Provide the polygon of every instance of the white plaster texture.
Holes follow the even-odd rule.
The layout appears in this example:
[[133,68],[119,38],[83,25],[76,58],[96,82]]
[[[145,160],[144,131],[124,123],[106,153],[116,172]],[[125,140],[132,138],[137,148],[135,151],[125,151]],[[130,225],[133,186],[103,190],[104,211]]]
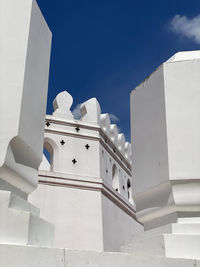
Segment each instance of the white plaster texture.
[[[93,137],[92,141],[84,138],[76,138],[76,127],[61,125],[51,125],[52,132],[46,132],[45,134],[44,143],[47,150],[49,150],[50,145],[52,149],[52,157],[51,161],[52,163],[51,170],[55,172],[60,172],[81,175],[89,177],[99,177],[100,167],[100,156],[98,152],[98,142],[93,139],[98,137],[98,133],[92,131],[87,129],[81,129],[80,132],[83,135],[89,135]],[[91,147],[87,150],[85,146],[88,144]],[[70,134],[66,136],[63,132],[69,132]],[[71,161],[75,159],[76,160],[75,164]],[[62,135],[57,131],[62,131],[63,135]],[[62,140],[66,143],[61,144]],[[58,132],[56,135],[53,131]]]
[[55,186],[39,184],[38,188],[28,199],[40,208],[41,216],[55,225],[55,236],[54,247],[75,249],[80,250],[91,250],[102,251],[103,249],[102,217],[101,198],[101,193],[90,190],[83,190],[76,188],[76,189],[68,187]]
[[[44,147],[49,153],[50,166],[45,156],[40,166],[39,179],[39,188],[29,196],[29,200],[41,209],[41,216],[55,225],[55,247],[66,247],[74,249],[87,249],[101,251],[119,251],[121,246],[129,243],[132,239],[131,234],[139,229],[143,229],[143,227],[135,221],[134,206],[133,207],[130,155],[130,145],[127,141],[125,150],[125,138],[123,134],[118,135],[117,126],[114,124],[115,142],[110,134],[110,119],[109,114],[100,114],[101,110],[100,106],[96,98],[89,99],[81,105],[82,118],[78,121],[68,116],[72,102],[72,97],[66,92],[62,92],[54,99],[54,106],[55,110],[52,116],[47,114],[44,141]],[[127,226],[122,229],[121,226],[126,220]],[[105,218],[110,214],[114,215],[108,220]],[[113,228],[113,222],[118,222]],[[130,228],[132,233],[129,235]]]
[[143,226],[138,224],[132,217],[117,206],[114,202],[109,200],[106,196],[102,195],[102,213],[103,233],[103,237],[104,251],[120,251],[122,246],[129,244],[130,242],[134,240],[135,236],[144,232],[143,230]]
[[0,29],[1,35],[0,58],[0,119],[1,123],[0,132],[0,184],[1,188],[10,190],[26,198],[28,193],[32,192],[37,186],[37,171],[42,158],[42,150],[44,126],[44,118],[46,107],[46,100],[48,84],[49,65],[51,42],[51,34],[35,0],[23,0],[19,1],[5,0],[0,0]]
[[82,120],[91,122],[98,123],[100,122],[100,118],[101,110],[100,106],[96,98],[92,98],[81,104],[80,111],[82,116]]
[[174,223],[146,231],[143,235],[139,234],[131,244],[122,248],[122,252],[132,253],[141,257],[148,255],[156,257],[156,256],[172,258],[193,259],[200,260],[200,256],[199,252],[200,248],[200,239],[199,224],[195,223],[187,224],[189,223]]
[[100,117],[100,123],[104,132],[109,136],[110,134],[110,122],[111,124],[110,119],[110,117],[108,113],[104,114],[101,114]]
[[200,261],[191,259],[190,260],[182,259],[175,259],[164,257],[144,255],[142,257],[135,254],[117,253],[104,253],[88,252],[70,251],[66,250],[66,259],[68,259],[68,263],[70,267],[80,266],[103,267],[119,267],[128,266],[146,267],[150,266],[155,267],[175,267],[173,266],[180,267],[187,267],[200,266]]
[[[15,13],[15,2],[0,0],[4,24],[0,24],[3,34],[2,46],[0,50],[3,59],[0,71],[1,107],[0,118],[5,126],[0,132],[0,144],[2,143],[0,154],[0,188],[8,191],[0,191],[0,266],[6,267],[79,266],[135,266],[140,267],[151,266],[155,267],[180,266],[199,266],[200,236],[199,201],[199,135],[200,129],[198,123],[200,94],[198,88],[200,80],[198,73],[199,66],[198,54],[194,61],[194,53],[177,55],[168,61],[137,89],[132,111],[134,115],[133,140],[134,140],[133,159],[135,163],[135,196],[138,212],[138,217],[145,225],[146,229],[153,228],[136,241],[135,235],[143,229],[135,220],[134,206],[132,204],[132,195],[129,190],[132,186],[130,163],[130,145],[126,142],[123,134],[118,134],[117,125],[111,125],[108,114],[100,114],[100,106],[95,98],[85,102],[81,107],[82,120],[78,122],[74,120],[70,110],[73,98],[64,91],[54,100],[55,116],[47,116],[47,121],[51,124],[46,127],[44,142],[51,156],[51,165],[44,156],[40,166],[41,170],[39,174],[40,182],[38,189],[30,195],[30,200],[41,208],[42,215],[55,224],[56,236],[54,246],[69,247],[76,249],[89,249],[99,251],[118,251],[122,245],[134,240],[135,244],[123,248],[124,253],[105,253],[43,248],[52,245],[53,226],[40,218],[38,209],[26,201],[27,194],[33,191],[37,184],[36,173],[42,156],[41,149],[47,85],[51,35],[43,19],[35,1],[22,0]],[[10,97],[9,88],[13,89],[17,97],[15,103],[10,100],[13,110],[5,104]],[[12,35],[25,24],[16,42],[12,44]],[[17,18],[16,23],[10,20],[10,10]],[[156,227],[174,221],[175,223],[160,228]],[[6,75],[11,66],[10,78],[6,80]],[[33,118],[31,127],[27,127],[30,118]],[[188,259],[168,259],[179,257]],[[38,104],[39,94],[42,103]],[[5,35],[10,29],[11,35]],[[8,90],[8,94],[4,92],[4,87]],[[77,159],[75,164],[71,158]],[[5,62],[5,69],[1,68]]]
[[115,145],[118,145],[118,129],[116,124],[111,124],[110,127],[110,135],[111,139]]
[[[125,253],[103,253],[87,251],[79,251],[64,249],[59,249],[39,248],[28,246],[20,246],[0,245],[0,266],[19,267],[27,267],[27,265],[30,267],[43,267],[47,266],[52,267],[75,267],[79,266],[84,267],[121,267],[125,266],[130,267],[134,266],[141,267],[149,267],[150,264],[153,267],[175,267],[200,267],[200,261],[191,259],[183,260],[185,259],[172,259],[164,257],[160,257],[144,256],[142,257]],[[9,257],[11,253],[12,257]]]
[[43,153],[43,159],[40,165],[40,167],[41,169],[46,171],[50,171],[51,166],[45,155]]
[[39,209],[29,203],[23,199],[12,193],[8,191],[0,191],[0,212],[1,216],[0,221],[0,244],[9,244],[28,245],[32,245],[44,247],[51,247],[53,244],[53,235],[54,229],[52,225],[39,217]]
[[131,99],[132,156],[134,164],[133,181],[134,179],[134,199],[136,203],[137,219],[144,224],[145,230],[152,229],[151,231],[146,231],[139,241],[127,247],[124,251],[137,253],[139,256],[144,253],[175,258],[189,258],[200,259],[200,235],[199,231],[200,221],[200,190],[200,170],[199,163],[200,153],[199,149],[200,143],[200,128],[199,124],[200,108],[199,104],[200,98],[200,91],[199,87],[200,79],[199,73],[200,67],[199,52],[183,52],[175,55],[161,66],[132,92]]
[[53,115],[56,116],[65,117],[71,119],[73,118],[72,112],[70,110],[71,107],[73,102],[73,98],[72,97],[68,92],[64,91],[60,93],[59,93],[56,97],[53,102],[54,111]]
[[73,175],[49,172],[47,171],[40,171],[39,176],[39,184],[37,189],[29,197],[29,201],[40,208],[41,216],[55,225],[55,238],[54,247],[66,247],[72,249],[103,251],[119,251],[122,245],[130,243],[133,238],[134,233],[143,232],[143,227],[136,222],[134,210],[132,205],[127,203],[125,198],[117,192],[112,190],[112,187],[105,183],[101,179],[95,178],[87,178]]
[[200,51],[198,50],[194,51],[196,50],[192,51],[185,51],[179,52],[175,54],[170,58],[166,61],[169,62],[181,61],[190,60],[196,60],[200,59]]
[[[65,115],[56,116],[47,115],[46,118],[47,123],[45,129],[44,147],[49,152],[50,170],[54,172],[65,173],[77,175],[87,178],[99,178],[105,180],[108,184],[112,185],[113,181],[113,166],[116,165],[119,181],[118,192],[128,199],[128,192],[127,183],[129,178],[132,189],[130,155],[131,157],[131,147],[130,143],[126,142],[123,134],[118,135],[117,126],[110,126],[110,119],[108,114],[100,114],[100,108],[99,104],[95,98],[89,100],[82,104],[83,119],[79,120],[69,119],[66,114],[70,112],[70,106],[72,102],[72,97],[67,93],[62,92],[55,98],[57,99],[61,97],[63,110],[66,105]],[[40,169],[48,171],[49,167],[44,156]],[[113,128],[115,135],[115,140],[113,139],[112,132]],[[130,197],[130,202],[133,202]]]
[[[83,117],[79,120],[71,119],[66,115],[70,112],[70,106],[72,102],[72,97],[67,93],[63,92],[56,97],[56,100],[62,96],[62,106],[63,114],[54,116],[59,107],[52,115],[46,115],[46,122],[44,141],[44,147],[49,153],[50,167],[45,158],[40,166],[39,179],[39,188],[29,196],[29,201],[41,209],[41,216],[55,225],[55,247],[66,247],[74,249],[84,249],[100,251],[119,251],[121,246],[130,243],[133,237],[129,233],[130,228],[132,233],[144,228],[135,221],[135,217],[132,194],[132,187],[130,157],[130,144],[126,142],[123,134],[118,134],[116,124],[114,128],[116,131],[116,139],[114,143],[110,135],[110,119],[108,114],[100,114],[100,107],[98,102],[94,97],[82,104],[81,108]],[[127,227],[121,228],[123,220],[127,222]],[[106,219],[109,214],[113,214],[114,218]],[[113,227],[113,221],[119,222]]]
[[48,85],[49,66],[51,43],[51,33],[35,0],[24,0],[18,1],[4,0],[0,0],[0,30],[1,34],[0,49],[0,120],[1,124],[0,131],[0,237],[0,244],[14,244],[44,246],[51,246],[53,241],[53,226],[48,223],[39,217],[39,210],[27,202],[27,195],[37,187],[38,181],[38,169],[42,159],[42,152],[44,129],[47,91]]
[[198,148],[200,145],[199,133],[200,135],[200,127],[198,122],[200,114],[200,107],[199,107],[200,95],[199,85],[200,79],[199,75],[200,63],[199,58],[193,59],[193,52],[190,59],[190,52],[185,52],[185,56],[188,60],[168,61],[161,66],[147,79],[132,92],[131,100],[132,132],[134,170],[133,174],[135,199],[137,208],[138,216],[147,229],[172,222],[176,222],[178,217],[198,217],[200,209],[200,196],[199,192],[200,180],[200,169],[199,164],[200,152]]

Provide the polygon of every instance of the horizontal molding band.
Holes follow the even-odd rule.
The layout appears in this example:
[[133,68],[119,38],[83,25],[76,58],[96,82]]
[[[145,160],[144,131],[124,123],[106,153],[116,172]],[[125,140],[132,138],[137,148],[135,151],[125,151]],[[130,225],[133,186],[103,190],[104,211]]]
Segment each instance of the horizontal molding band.
[[92,136],[88,136],[74,133],[70,133],[62,131],[55,130],[51,129],[45,129],[45,132],[48,133],[58,134],[64,136],[70,136],[76,138],[80,138],[88,140],[99,141],[100,143],[109,154],[110,154],[129,176],[131,176],[130,168],[132,167],[122,164],[123,160],[121,161],[112,151],[105,143],[101,138]]
[[[125,157],[119,150],[106,134],[104,132],[101,128],[100,126],[95,126],[91,125],[91,126],[74,122],[67,122],[60,120],[55,119],[48,117],[46,117],[46,123],[47,121],[50,123],[61,125],[63,125],[75,127],[79,127],[85,129],[96,131],[98,131],[101,136],[105,142],[104,145],[108,144],[114,151],[115,148],[115,152],[122,161],[127,167],[131,172],[131,165]],[[77,136],[81,138],[86,137],[85,135],[76,134],[70,133],[71,134],[74,136]],[[45,126],[45,131],[50,131],[52,130],[46,127]],[[88,136],[89,139],[92,136]],[[94,136],[93,138],[95,138]]]
[[110,200],[128,215],[138,222],[137,219],[133,206],[125,200],[116,192],[111,189],[100,179],[99,178],[100,181],[83,180],[79,180],[67,178],[60,177],[51,175],[47,175],[48,172],[45,172],[46,175],[39,173],[39,184],[42,184],[51,186],[55,186],[72,188],[84,190],[97,191],[101,192],[104,196]]

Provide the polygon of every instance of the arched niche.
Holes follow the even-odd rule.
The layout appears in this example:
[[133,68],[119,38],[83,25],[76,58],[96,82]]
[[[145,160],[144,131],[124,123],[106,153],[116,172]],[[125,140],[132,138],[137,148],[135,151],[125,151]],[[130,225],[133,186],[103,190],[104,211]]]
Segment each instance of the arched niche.
[[54,169],[55,158],[54,157],[55,151],[57,148],[57,146],[55,142],[50,138],[44,138],[44,147],[43,152],[50,165],[50,171],[53,171]]
[[112,169],[112,184],[113,188],[117,191],[119,191],[119,174],[117,168],[115,164],[113,164]]
[[130,179],[127,180],[127,185],[128,199],[131,203],[133,202],[132,189],[132,187]]

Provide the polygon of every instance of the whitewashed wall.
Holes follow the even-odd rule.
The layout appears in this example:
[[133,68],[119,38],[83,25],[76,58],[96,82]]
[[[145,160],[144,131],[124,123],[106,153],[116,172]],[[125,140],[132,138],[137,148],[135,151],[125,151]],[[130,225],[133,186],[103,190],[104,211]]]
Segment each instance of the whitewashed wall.
[[76,249],[82,249],[115,251],[119,251],[121,246],[130,242],[132,237],[132,233],[136,232],[143,227],[134,220],[136,219],[132,194],[131,159],[131,147],[129,143],[125,141],[124,135],[118,132],[117,126],[110,124],[109,114],[101,114],[99,103],[94,97],[82,104],[81,108],[82,118],[79,120],[74,119],[70,109],[72,102],[72,98],[67,92],[63,92],[58,95],[54,101],[54,106],[55,110],[53,115],[47,115],[46,118],[44,145],[49,152],[51,160],[49,166],[45,156],[41,165],[39,175],[39,188],[28,198],[31,202],[40,207],[42,216],[55,224],[55,247],[66,247]]

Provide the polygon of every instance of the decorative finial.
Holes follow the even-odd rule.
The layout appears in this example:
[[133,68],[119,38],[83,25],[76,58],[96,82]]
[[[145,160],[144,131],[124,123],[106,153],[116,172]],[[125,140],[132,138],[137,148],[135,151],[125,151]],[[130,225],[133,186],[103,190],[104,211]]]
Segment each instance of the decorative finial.
[[54,110],[53,115],[56,116],[71,119],[73,119],[73,117],[72,113],[70,109],[72,105],[73,101],[73,100],[72,96],[66,91],[62,91],[64,92],[59,93],[54,100],[53,103]]
[[81,113],[82,117],[82,121],[92,122],[97,123],[99,123],[100,119],[100,117],[101,109],[99,104],[96,98],[92,98],[82,104],[80,108]]

